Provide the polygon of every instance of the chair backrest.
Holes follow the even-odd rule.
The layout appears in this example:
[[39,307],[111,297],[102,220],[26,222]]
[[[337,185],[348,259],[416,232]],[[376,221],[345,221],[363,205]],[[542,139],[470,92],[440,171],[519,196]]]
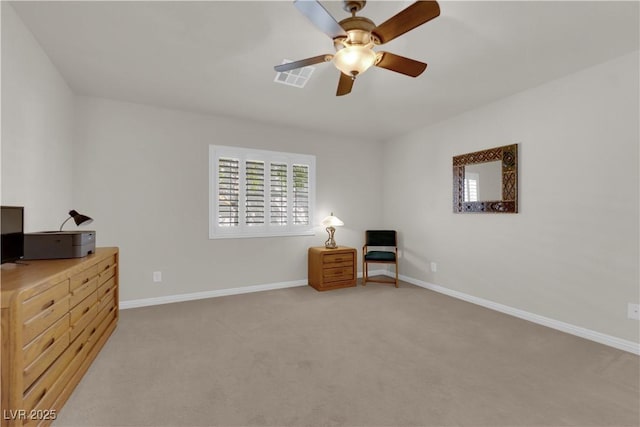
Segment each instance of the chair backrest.
[[366,230],[366,246],[397,246],[396,234],[396,230]]

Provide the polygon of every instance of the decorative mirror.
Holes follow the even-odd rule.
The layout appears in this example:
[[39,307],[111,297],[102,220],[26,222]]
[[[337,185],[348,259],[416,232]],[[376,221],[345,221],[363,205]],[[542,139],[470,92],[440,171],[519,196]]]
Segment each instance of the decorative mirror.
[[518,213],[517,197],[518,193],[518,167],[517,144],[513,144],[461,155],[453,157],[453,213]]

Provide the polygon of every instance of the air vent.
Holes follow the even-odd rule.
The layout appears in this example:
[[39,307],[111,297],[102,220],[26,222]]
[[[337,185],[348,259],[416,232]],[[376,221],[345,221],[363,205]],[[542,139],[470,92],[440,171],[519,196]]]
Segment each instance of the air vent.
[[[288,71],[276,73],[275,82],[300,88],[304,87],[312,74],[315,68],[316,67],[307,66],[305,67],[299,68]],[[289,63],[293,61],[285,59],[282,63],[283,64]]]

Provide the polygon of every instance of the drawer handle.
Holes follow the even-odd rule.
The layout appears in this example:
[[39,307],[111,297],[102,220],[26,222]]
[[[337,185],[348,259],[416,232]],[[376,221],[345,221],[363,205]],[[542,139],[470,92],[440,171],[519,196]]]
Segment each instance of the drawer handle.
[[109,311],[109,312],[113,312],[115,308],[115,306],[111,306],[110,310]]
[[104,271],[109,270],[111,266],[109,263],[108,266],[107,264],[103,270]]
[[90,336],[94,334],[96,332],[97,328],[95,327],[91,330],[90,335]]
[[84,279],[82,283],[83,284],[85,284],[89,282],[90,278],[88,277]]
[[76,350],[76,354],[77,354],[83,349],[85,344],[83,342]]
[[51,338],[42,348],[42,352],[43,351],[47,349],[52,346],[55,342],[55,338]]
[[48,390],[46,389],[48,388],[44,388],[43,390],[36,401],[34,405],[34,407],[38,405],[42,400],[45,396]]
[[49,301],[42,306],[41,310],[44,310],[54,305],[55,304],[55,300],[53,299]]
[[83,311],[82,313],[83,315],[89,312],[90,308],[91,307],[86,307]]

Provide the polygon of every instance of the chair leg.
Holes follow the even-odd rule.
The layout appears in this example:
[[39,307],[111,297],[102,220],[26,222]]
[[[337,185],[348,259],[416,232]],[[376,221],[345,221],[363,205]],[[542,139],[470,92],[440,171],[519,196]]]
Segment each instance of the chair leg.
[[395,268],[395,287],[397,288],[399,287],[398,272],[398,264],[396,261]]
[[367,263],[363,260],[363,286],[366,286],[367,276],[367,267],[368,267]]

